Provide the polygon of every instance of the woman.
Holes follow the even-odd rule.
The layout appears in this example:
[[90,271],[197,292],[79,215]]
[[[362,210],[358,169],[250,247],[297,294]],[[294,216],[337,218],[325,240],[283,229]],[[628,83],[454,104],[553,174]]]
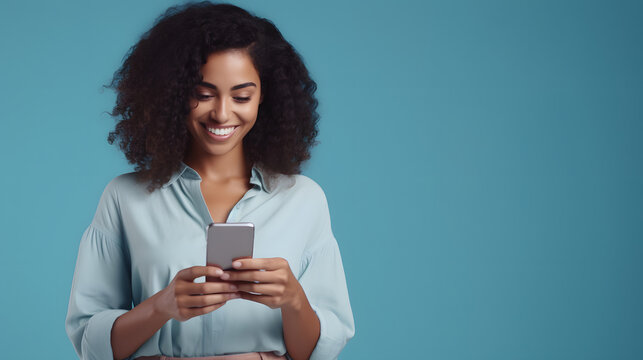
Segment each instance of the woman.
[[[236,6],[203,2],[170,8],[130,51],[112,83],[118,95],[112,115],[120,120],[107,139],[111,144],[117,139],[129,162],[136,165],[136,171],[118,176],[106,186],[93,219],[81,238],[66,321],[66,331],[81,359],[167,358],[250,359],[282,358],[303,359],[335,359],[355,331],[340,253],[331,229],[327,203],[323,190],[312,179],[299,174],[302,162],[308,159],[317,134],[316,87],[300,57],[270,21],[254,16]],[[255,224],[254,258],[235,261],[235,270],[225,272],[214,266],[205,266],[206,226],[213,222],[251,222]],[[217,281],[198,281],[211,276]]]

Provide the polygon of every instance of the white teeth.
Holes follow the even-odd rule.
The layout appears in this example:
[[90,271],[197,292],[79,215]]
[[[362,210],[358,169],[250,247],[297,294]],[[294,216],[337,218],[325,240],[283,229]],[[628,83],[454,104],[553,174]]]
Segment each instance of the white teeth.
[[230,134],[235,128],[236,127],[230,127],[222,129],[218,128],[208,128],[208,131],[215,134],[215,135],[219,135],[222,136]]

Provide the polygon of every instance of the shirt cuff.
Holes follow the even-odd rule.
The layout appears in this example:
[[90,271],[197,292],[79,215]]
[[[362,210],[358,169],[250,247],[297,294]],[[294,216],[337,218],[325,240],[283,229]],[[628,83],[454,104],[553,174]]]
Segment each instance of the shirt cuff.
[[312,304],[311,306],[315,312],[320,322],[320,335],[316,345],[308,360],[326,360],[337,359],[339,354],[346,344],[347,340],[338,339],[331,336],[334,333],[344,333],[339,329],[333,329],[329,316],[334,316]]
[[111,332],[113,324],[117,318],[128,311],[123,309],[111,309],[97,313],[90,318],[88,322],[83,336],[82,345],[83,360],[94,360],[114,359],[111,343]]

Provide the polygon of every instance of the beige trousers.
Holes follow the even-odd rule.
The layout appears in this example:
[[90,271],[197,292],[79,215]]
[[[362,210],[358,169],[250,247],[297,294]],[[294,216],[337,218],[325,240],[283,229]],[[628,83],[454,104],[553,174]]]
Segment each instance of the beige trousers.
[[194,357],[190,358],[182,357],[170,357],[162,355],[138,357],[134,360],[181,360],[185,359],[196,360],[275,360],[288,359],[284,356],[280,356],[276,355],[272,352],[254,352],[252,353],[246,353],[231,355],[212,356],[204,357]]

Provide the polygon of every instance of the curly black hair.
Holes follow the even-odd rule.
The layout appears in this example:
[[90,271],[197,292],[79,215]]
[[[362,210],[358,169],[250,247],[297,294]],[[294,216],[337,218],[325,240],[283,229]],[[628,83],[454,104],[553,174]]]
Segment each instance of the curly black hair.
[[149,182],[148,191],[152,192],[170,180],[172,174],[178,170],[188,147],[190,135],[186,125],[186,117],[190,112],[190,99],[194,98],[196,86],[203,79],[201,68],[211,53],[231,49],[242,49],[248,53],[260,77],[263,101],[259,106],[256,123],[243,139],[244,155],[250,164],[257,164],[267,171],[289,175],[301,172],[301,164],[310,158],[310,150],[317,142],[318,102],[314,95],[317,85],[311,78],[302,58],[271,21],[253,15],[247,11],[231,4],[204,1],[170,7],[127,53],[122,64],[107,87],[114,89],[117,94],[116,104],[110,114],[118,120],[115,129],[109,133],[108,142],[112,144],[117,140],[129,163],[136,164],[135,170],[140,181]]

